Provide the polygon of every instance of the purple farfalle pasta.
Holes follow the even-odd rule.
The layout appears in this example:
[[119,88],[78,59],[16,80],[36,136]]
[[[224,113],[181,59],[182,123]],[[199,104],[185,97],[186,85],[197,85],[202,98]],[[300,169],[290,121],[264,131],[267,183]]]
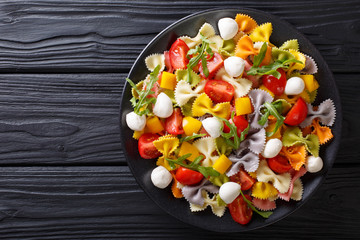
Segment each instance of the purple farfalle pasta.
[[240,153],[243,149],[247,148],[256,154],[260,154],[264,147],[266,140],[266,131],[264,128],[260,129],[252,128],[254,129],[250,129],[247,136],[244,141],[241,142],[239,147]]
[[182,189],[182,193],[187,201],[193,204],[200,205],[201,207],[204,203],[204,199],[202,195],[202,190],[206,190],[207,192],[214,193],[212,194],[218,193],[219,189],[220,188],[216,186],[206,179],[203,179],[199,184],[190,186],[184,186]]
[[244,169],[248,172],[252,172],[256,171],[259,165],[259,155],[254,153],[248,149],[244,149],[239,155],[235,154],[233,154],[228,157],[230,161],[234,162],[233,163],[229,170],[226,174],[227,176],[231,176],[239,172],[241,166],[244,166]]
[[305,66],[301,71],[301,73],[306,74],[312,75],[313,74],[317,73],[318,69],[317,65],[313,58],[305,54],[304,54],[306,58],[305,65]]
[[260,109],[261,109],[265,102],[271,102],[273,101],[273,97],[267,92],[259,89],[255,89],[250,91],[248,95],[250,98],[253,106],[254,112],[251,114],[249,114],[250,126],[252,128],[260,129],[266,127],[267,123],[266,122],[263,126],[258,123],[258,122],[261,118],[262,114],[260,113]]
[[336,116],[336,110],[333,101],[330,99],[323,101],[317,108],[315,111],[313,107],[311,104],[308,104],[308,114],[306,118],[300,125],[301,128],[307,127],[311,124],[313,119],[318,118],[319,118],[320,122],[325,125],[327,126],[331,126],[334,124]]

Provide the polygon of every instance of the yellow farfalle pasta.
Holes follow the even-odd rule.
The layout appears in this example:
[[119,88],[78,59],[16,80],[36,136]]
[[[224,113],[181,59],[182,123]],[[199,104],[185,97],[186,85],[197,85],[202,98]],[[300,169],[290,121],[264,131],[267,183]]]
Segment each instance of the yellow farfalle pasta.
[[153,142],[154,146],[166,157],[168,157],[179,145],[179,140],[177,137],[170,135],[166,135],[164,136],[163,136],[154,141]]
[[260,25],[253,30],[249,36],[252,41],[255,42],[259,42],[257,41],[264,42],[270,42],[270,37],[273,31],[272,24],[269,22]]
[[205,115],[207,113],[209,113],[222,118],[228,118],[230,114],[230,108],[231,106],[229,102],[219,103],[214,105],[212,101],[209,96],[205,93],[203,93],[198,97],[197,97],[193,104],[192,108],[192,112],[193,116],[198,117]]
[[288,79],[292,73],[296,70],[300,70],[304,69],[306,61],[306,59],[305,55],[298,51],[291,49],[289,49],[289,52],[293,55],[294,55],[296,60],[300,61],[303,63],[298,63],[298,62],[291,64],[287,71],[286,71]]
[[252,196],[259,199],[266,199],[276,197],[278,193],[278,191],[272,184],[264,182],[257,182],[253,185],[252,190]]

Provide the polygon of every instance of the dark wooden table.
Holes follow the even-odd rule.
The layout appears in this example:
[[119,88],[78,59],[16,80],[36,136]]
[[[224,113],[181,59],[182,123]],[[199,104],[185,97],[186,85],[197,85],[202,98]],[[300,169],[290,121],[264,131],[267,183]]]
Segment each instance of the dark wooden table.
[[[360,0],[292,1],[191,1],[125,1],[91,0],[79,2],[64,0],[22,1],[0,1],[0,217],[0,239],[226,239],[238,238],[247,239],[303,239],[307,238],[328,239],[359,238],[360,230],[360,140],[360,108]],[[334,165],[325,182],[309,201],[297,212],[277,223],[259,230],[238,234],[217,234],[192,227],[168,215],[147,197],[134,180],[122,153],[119,125],[119,103],[127,73],[138,55],[150,40],[164,28],[180,18],[198,11],[222,6],[231,7],[249,7],[269,12],[291,23],[317,47],[333,71],[340,92],[343,109],[343,132],[341,146]]]

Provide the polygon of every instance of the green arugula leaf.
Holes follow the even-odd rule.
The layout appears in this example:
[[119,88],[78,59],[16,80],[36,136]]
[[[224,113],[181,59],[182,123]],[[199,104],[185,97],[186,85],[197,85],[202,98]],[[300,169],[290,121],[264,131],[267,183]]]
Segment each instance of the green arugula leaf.
[[265,108],[260,111],[264,114],[258,122],[261,125],[265,125],[266,122],[269,116],[270,115],[274,116],[277,120],[274,130],[272,132],[268,132],[265,134],[269,137],[276,133],[276,132],[281,126],[284,123],[285,117],[280,114],[279,112],[282,112],[282,107],[283,109],[282,102],[275,102],[273,103],[265,102],[264,105]]
[[200,163],[203,159],[204,157],[205,156],[201,155],[196,158],[195,158],[193,162],[189,164],[184,163],[184,160],[191,156],[190,152],[189,154],[184,155],[179,158],[176,160],[171,159],[167,158],[166,159],[169,163],[170,167],[174,169],[172,166],[175,166],[175,164],[179,165],[186,168],[199,172],[206,178],[213,176],[215,177],[220,176],[220,175],[221,174],[211,167],[205,167],[200,165]]
[[[156,102],[156,98],[148,98],[147,99],[148,95],[155,93],[154,92],[150,90],[152,89],[155,83],[158,79],[159,69],[160,71],[160,65],[158,65],[150,74],[150,78],[148,82],[146,84],[145,90],[142,90],[138,89],[136,85],[128,78],[126,78],[126,80],[137,93],[139,95],[138,98],[133,97],[130,101],[131,101],[132,105],[134,108],[134,112],[139,115],[142,116],[142,115],[150,113],[150,109],[148,108],[151,104]],[[144,110],[140,109],[144,108]]]
[[290,66],[287,66],[291,63],[302,63],[301,61],[294,59],[287,59],[289,60],[281,61],[283,60],[278,60],[268,65],[267,65],[260,67],[254,67],[253,65],[249,71],[247,71],[248,76],[249,75],[261,75],[259,76],[266,75],[272,75],[277,78],[279,79],[281,76],[281,74],[276,70],[279,68],[287,69]]
[[193,140],[193,139],[202,137],[206,135],[207,134],[195,134],[195,133],[191,136],[182,137],[180,140],[180,143]]
[[274,213],[270,211],[260,211],[256,209],[253,205],[251,201],[250,201],[246,198],[241,190],[240,191],[240,192],[244,200],[252,210],[264,218],[268,218]]
[[258,67],[260,65],[264,58],[266,54],[267,48],[267,44],[264,42],[259,52],[259,54],[254,56],[253,65],[252,67]]

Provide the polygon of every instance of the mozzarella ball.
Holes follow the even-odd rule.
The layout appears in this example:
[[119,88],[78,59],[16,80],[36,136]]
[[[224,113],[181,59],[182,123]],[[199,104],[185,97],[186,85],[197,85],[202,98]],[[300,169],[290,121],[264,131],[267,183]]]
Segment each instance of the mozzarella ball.
[[173,104],[171,99],[164,93],[160,93],[157,97],[155,105],[153,109],[153,113],[157,116],[161,118],[166,118],[171,116],[173,112]]
[[239,196],[241,187],[240,184],[233,182],[227,182],[220,186],[219,193],[220,197],[226,204],[230,204],[232,202]]
[[129,112],[131,113],[126,114],[126,122],[129,128],[133,130],[134,131],[142,131],[144,128],[146,124],[146,116],[144,115],[140,116],[138,115],[134,112]]
[[220,136],[221,132],[222,123],[215,117],[211,117],[203,120],[202,123],[203,126],[206,131],[211,137],[216,138]]
[[218,21],[218,26],[220,34],[220,35],[224,40],[228,40],[231,39],[237,34],[238,30],[238,25],[236,21],[234,19],[230,18],[223,18]]
[[242,59],[242,58],[234,56],[233,56],[231,57],[230,57],[225,60],[224,61],[224,67],[226,72],[232,77],[238,77],[242,75],[244,71],[245,65],[245,60]]
[[299,94],[303,92],[305,87],[304,81],[299,77],[290,77],[292,78],[288,79],[285,88],[284,93],[287,95],[295,95]]
[[154,185],[159,188],[163,189],[167,187],[171,182],[172,180],[172,176],[170,172],[164,167],[163,166],[159,166],[154,169],[153,170],[151,174],[151,180]]
[[323,167],[323,161],[320,157],[308,156],[306,160],[306,161],[305,165],[308,172],[313,173],[319,172]]
[[272,158],[278,155],[281,150],[283,145],[281,140],[276,138],[272,139],[270,139],[265,145],[265,147],[262,153],[261,153],[263,157],[268,158]]

